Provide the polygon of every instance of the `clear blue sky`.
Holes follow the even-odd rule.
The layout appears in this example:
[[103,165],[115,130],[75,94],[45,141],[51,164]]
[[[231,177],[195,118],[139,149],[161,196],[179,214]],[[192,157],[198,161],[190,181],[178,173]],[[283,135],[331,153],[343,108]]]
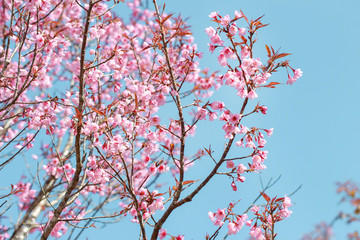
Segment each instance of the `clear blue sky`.
[[[293,196],[293,216],[278,225],[278,240],[300,239],[303,234],[312,230],[315,224],[322,221],[330,222],[341,208],[338,204],[339,198],[335,193],[335,182],[349,180],[360,182],[359,173],[360,165],[358,153],[359,124],[360,82],[358,71],[360,67],[360,49],[359,45],[360,31],[360,2],[355,0],[336,1],[332,0],[263,0],[251,1],[229,0],[183,0],[179,1],[171,0],[166,2],[167,13],[180,13],[185,17],[190,17],[188,21],[192,27],[200,51],[207,53],[208,38],[203,30],[212,24],[207,16],[213,11],[233,15],[234,11],[240,9],[250,18],[254,19],[265,14],[263,22],[271,24],[258,33],[259,42],[258,49],[259,56],[264,56],[264,43],[294,54],[290,57],[293,67],[302,68],[304,73],[302,78],[292,86],[282,85],[275,90],[260,92],[260,101],[270,109],[265,117],[258,115],[254,119],[254,126],[275,127],[274,135],[267,142],[266,149],[270,152],[266,163],[268,169],[261,174],[263,181],[282,176],[278,184],[271,189],[270,194],[281,196],[290,193],[300,185],[303,187]],[[191,203],[175,212],[165,225],[170,233],[185,233],[186,239],[203,239],[206,232],[212,233],[215,229],[207,215],[208,210],[214,211],[219,207],[226,207],[230,200],[242,199],[239,209],[245,209],[256,196],[261,188],[258,175],[253,174],[243,185],[238,185],[238,192],[231,192],[229,179],[218,177]],[[91,230],[82,237],[90,239],[135,239],[138,234],[138,227],[125,220],[115,225],[111,225],[107,230]],[[204,135],[202,139],[194,139],[194,147],[207,146],[210,142],[221,147],[224,143],[221,130],[219,135]],[[346,226],[339,222],[335,227],[336,239],[345,239],[345,233],[351,230],[360,229],[359,225]],[[220,69],[216,61],[216,56],[206,54],[201,66],[215,70]],[[191,179],[198,179],[210,169],[203,169],[200,162],[200,170],[190,170],[187,176]],[[276,74],[274,81],[286,82],[286,73]],[[245,239],[249,230],[245,228],[242,235],[232,239]],[[199,133],[208,134],[209,132],[205,125],[199,128]],[[234,95],[234,103],[240,100]],[[228,93],[224,89],[221,94]],[[165,1],[159,1],[159,6]]]

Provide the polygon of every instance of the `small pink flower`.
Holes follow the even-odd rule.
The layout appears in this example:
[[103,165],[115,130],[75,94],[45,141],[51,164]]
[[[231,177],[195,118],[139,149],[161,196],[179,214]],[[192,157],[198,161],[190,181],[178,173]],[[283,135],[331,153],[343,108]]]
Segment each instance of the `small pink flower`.
[[241,118],[241,115],[239,114],[233,114],[231,113],[230,115],[229,122],[233,124],[237,124]]
[[209,27],[205,29],[205,31],[209,37],[211,37],[215,35],[216,35],[216,31],[213,27]]
[[155,164],[153,164],[149,167],[148,171],[149,169],[149,174],[152,175],[156,174],[157,170],[157,168]]
[[211,221],[214,222],[215,220],[215,214],[211,212],[208,212],[208,215]]
[[244,16],[241,12],[235,11],[235,18],[240,18]]
[[237,95],[241,97],[242,98],[246,98],[248,96],[248,92],[247,91],[245,88],[243,88],[239,91],[238,91]]
[[178,235],[176,238],[176,240],[184,240],[184,238],[185,240],[184,235]]
[[209,115],[209,120],[212,121],[216,119],[217,119],[217,114],[215,112],[211,112]]
[[218,219],[216,219],[214,223],[215,226],[221,226],[225,223],[224,222]]
[[44,39],[43,35],[41,34],[37,34],[35,37],[36,43],[42,46],[45,40]]
[[227,161],[226,163],[226,167],[231,169],[234,168],[235,165],[233,161]]
[[226,56],[224,57],[231,59],[235,59],[236,57],[233,51],[234,50],[232,50],[228,47],[226,47],[220,52]]
[[291,199],[285,195],[283,204],[281,205],[285,208],[287,208],[292,206],[291,201]]
[[302,76],[303,72],[302,73],[301,69],[297,69],[295,70],[294,71],[294,78],[298,79],[299,78]]
[[246,219],[248,218],[247,214],[242,214],[244,215],[241,215],[238,217],[237,218],[236,224],[237,223],[239,227],[238,226],[239,230],[240,230],[243,225],[244,227],[245,222],[246,224]]
[[220,24],[224,26],[227,26],[229,24],[230,20],[230,19],[229,15],[225,15],[225,16],[221,18]]
[[248,98],[253,99],[257,98],[258,96],[255,91],[251,90],[248,94]]
[[229,228],[228,235],[236,234],[238,231],[236,227],[235,223],[231,222],[228,224],[228,230]]
[[242,163],[238,165],[237,170],[237,172],[240,176],[240,174],[244,174],[247,169],[246,165],[245,167]]
[[238,30],[240,31],[238,33],[240,37],[244,35],[245,35],[245,34],[247,30],[244,28],[239,28]]
[[171,90],[171,92],[170,92],[172,96],[178,96],[179,95],[177,91],[175,90]]
[[267,132],[268,137],[270,137],[273,133],[274,128],[271,128],[267,130],[265,129],[266,134]]
[[162,228],[161,228],[159,234],[159,236],[160,240],[164,239],[167,235],[167,230]]
[[149,220],[150,214],[147,212],[145,212],[143,215],[143,219],[146,221],[148,218]]
[[231,186],[233,190],[233,191],[237,191],[237,187],[234,181],[233,183],[232,181]]
[[137,212],[135,208],[134,207],[128,212],[132,215],[130,216],[136,216],[137,214]]
[[197,111],[198,109],[198,111],[195,116],[200,120],[205,120],[208,113],[209,112],[205,109],[200,107],[198,107]]
[[161,173],[167,172],[166,171],[167,169],[165,165],[160,165],[158,168],[158,172]]
[[[242,58],[248,58],[250,55],[250,51],[248,47],[246,46],[244,47],[242,47],[241,50],[241,54]],[[240,31],[239,32],[240,34]]]
[[218,110],[223,110],[225,106],[225,105],[224,103],[219,101],[216,101],[212,103],[209,105],[213,108],[211,109]]
[[291,211],[286,208],[282,209],[279,213],[279,216],[284,218],[288,218],[292,213],[292,211]]
[[249,234],[257,240],[265,240],[264,236],[263,235],[260,227],[252,227]]
[[254,143],[252,142],[254,141],[251,141],[247,142],[247,143],[245,147],[250,148],[251,148],[255,149],[256,147]]
[[249,227],[251,226],[253,220],[249,220],[245,222],[245,225]]
[[247,179],[243,176],[239,175],[237,179],[238,180],[236,181],[243,182]]
[[214,53],[216,46],[215,46],[212,44],[208,44],[209,48],[209,51],[212,53]]
[[229,29],[229,33],[232,35],[235,35],[237,33],[238,29],[235,23],[234,24],[233,23]]
[[209,15],[210,18],[216,18],[218,16],[218,12],[211,12]]
[[218,45],[223,46],[224,42],[222,41],[220,36],[217,34],[216,34],[210,38],[210,42],[214,45]]
[[260,209],[260,207],[256,205],[253,205],[250,210],[255,213],[259,211]]
[[217,58],[220,65],[224,67],[227,66],[228,62],[227,64],[227,59],[225,55],[226,54],[220,54]]
[[302,76],[303,72],[302,73],[301,69],[295,69],[297,70],[293,70],[294,74],[294,75],[292,78],[289,74],[288,78],[289,76],[287,83],[288,84],[292,85],[295,82]]
[[266,106],[259,106],[258,108],[261,112],[262,114],[266,114],[268,109]]
[[215,212],[215,217],[219,220],[223,220],[225,217],[225,209],[218,209],[216,213]]
[[150,124],[153,125],[159,125],[160,123],[160,119],[161,121],[160,117],[158,117],[157,115],[151,118],[150,119]]
[[242,139],[238,141],[235,143],[238,147],[244,147],[243,140]]

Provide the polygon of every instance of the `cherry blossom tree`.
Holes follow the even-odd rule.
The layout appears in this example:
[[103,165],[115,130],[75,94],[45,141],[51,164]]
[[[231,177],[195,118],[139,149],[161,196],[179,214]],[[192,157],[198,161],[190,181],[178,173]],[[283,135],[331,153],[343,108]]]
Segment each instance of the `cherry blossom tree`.
[[[252,20],[237,9],[233,15],[222,15],[217,12],[210,13],[211,26],[205,29],[209,39],[209,50],[217,58],[221,72],[200,68],[199,60],[203,55],[198,51],[190,28],[180,16],[165,13],[165,5],[159,7],[156,0],[152,0],[153,8],[147,8],[141,1],[65,0],[0,0],[0,36],[0,146],[2,175],[10,164],[24,164],[20,156],[26,152],[32,153],[38,167],[12,185],[10,190],[2,195],[2,200],[15,195],[20,217],[13,222],[0,223],[0,239],[26,239],[30,235],[40,235],[41,239],[62,238],[77,239],[88,228],[96,226],[95,222],[107,219],[129,221],[139,225],[139,239],[184,239],[183,235],[174,235],[166,230],[166,221],[175,210],[192,201],[217,174],[227,176],[232,189],[237,192],[237,185],[244,184],[246,174],[256,174],[266,169],[266,139],[274,130],[251,125],[247,120],[250,115],[266,114],[268,108],[259,102],[259,90],[263,88],[274,89],[280,82],[271,82],[271,75],[282,68],[286,84],[293,84],[302,74],[301,70],[290,67],[289,60],[284,60],[288,53],[282,53],[267,44],[263,49],[268,59],[262,60],[256,56],[254,48],[259,30],[266,27],[261,17]],[[213,223],[217,228],[213,234],[203,232],[206,239],[215,239],[222,230],[227,235],[236,235],[245,225],[253,239],[276,239],[275,224],[290,216],[291,201],[289,197],[270,197],[266,192],[273,182],[260,191],[259,198],[243,212],[236,210],[237,202],[229,202],[228,208],[220,205],[218,210],[209,209],[209,224]],[[209,146],[203,146],[194,154],[187,153],[189,138],[196,135],[196,128],[204,121],[217,122],[222,125],[225,149],[213,149]],[[202,159],[206,159],[210,170],[202,180],[187,179],[186,170]],[[240,104],[235,106],[212,94],[225,86],[234,90]],[[117,14],[126,6],[131,10],[131,17],[123,19]],[[9,213],[4,203],[1,207],[3,217]],[[231,158],[230,151],[242,153]]]

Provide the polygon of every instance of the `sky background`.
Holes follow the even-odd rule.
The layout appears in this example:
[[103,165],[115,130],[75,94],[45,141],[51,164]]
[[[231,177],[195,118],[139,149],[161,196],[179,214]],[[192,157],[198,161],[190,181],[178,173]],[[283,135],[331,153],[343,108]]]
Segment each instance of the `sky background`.
[[[271,23],[268,27],[261,29],[258,35],[259,42],[254,54],[262,58],[265,56],[264,44],[272,45],[276,49],[280,47],[282,51],[292,53],[289,58],[293,67],[303,69],[303,77],[292,86],[283,84],[274,90],[262,90],[259,94],[261,102],[269,108],[267,116],[257,115],[246,125],[275,129],[265,148],[269,153],[266,163],[268,168],[261,175],[263,182],[281,175],[281,179],[268,193],[272,196],[289,194],[302,185],[301,189],[292,197],[293,204],[291,217],[277,225],[278,240],[298,239],[313,229],[314,225],[322,221],[330,222],[343,207],[339,202],[339,197],[335,194],[336,182],[350,180],[360,182],[358,146],[360,116],[359,111],[359,99],[360,81],[358,72],[360,64],[360,49],[359,45],[360,29],[360,1],[352,0],[337,1],[331,0],[262,0],[252,1],[230,0],[183,0],[179,1],[169,0],[166,4],[166,13],[180,13],[184,17],[189,17],[188,22],[191,25],[199,50],[205,54],[200,66],[215,70],[224,70],[217,64],[216,55],[209,54],[207,48],[208,38],[204,31],[207,26],[213,25],[208,16],[211,11],[218,11],[222,15],[228,14],[233,18],[235,10],[242,10],[248,18],[255,19],[264,14],[263,23]],[[203,239],[207,232],[211,234],[216,230],[207,216],[207,212],[226,207],[230,201],[242,199],[238,206],[239,213],[243,212],[256,197],[261,187],[258,173],[247,177],[247,182],[238,185],[238,192],[231,191],[229,178],[217,177],[189,204],[181,208],[170,217],[164,226],[172,234],[185,234],[186,239]],[[126,220],[118,224],[111,225],[104,231],[94,229],[87,232],[81,239],[135,239],[138,235],[138,226]],[[224,146],[223,131],[209,131],[208,125],[204,124],[198,128],[200,137],[192,140],[189,151],[194,151],[202,146]],[[359,224],[347,226],[339,222],[335,226],[335,239],[345,239],[346,233],[360,228]],[[210,170],[204,162],[201,162],[187,173],[188,179],[199,179]],[[226,88],[220,91],[218,96],[224,96],[236,106],[240,99]],[[273,76],[272,81],[286,82],[287,75],[285,71]],[[245,228],[240,235],[233,239],[246,239],[249,230]],[[7,171],[17,171],[14,163]],[[157,4],[162,5],[164,1],[159,0]]]

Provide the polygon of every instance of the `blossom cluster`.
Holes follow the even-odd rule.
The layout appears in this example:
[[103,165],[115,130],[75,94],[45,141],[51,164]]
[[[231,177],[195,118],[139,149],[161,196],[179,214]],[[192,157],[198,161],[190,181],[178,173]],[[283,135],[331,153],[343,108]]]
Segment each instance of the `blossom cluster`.
[[270,199],[269,196],[264,193],[261,193],[266,201],[266,204],[262,206],[257,205],[253,205],[250,209],[254,216],[251,220],[246,213],[240,215],[233,212],[235,206],[234,202],[229,204],[228,208],[224,209],[218,209],[215,213],[209,212],[208,214],[210,219],[216,227],[217,226],[222,227],[226,221],[228,222],[227,226],[228,230],[228,235],[234,235],[238,233],[245,225],[250,228],[249,232],[250,236],[257,240],[261,240],[270,239],[269,236],[277,235],[271,231],[273,231],[273,225],[277,222],[281,221],[289,217],[292,213],[288,208],[292,206],[290,198],[286,196],[283,198],[276,198]]

